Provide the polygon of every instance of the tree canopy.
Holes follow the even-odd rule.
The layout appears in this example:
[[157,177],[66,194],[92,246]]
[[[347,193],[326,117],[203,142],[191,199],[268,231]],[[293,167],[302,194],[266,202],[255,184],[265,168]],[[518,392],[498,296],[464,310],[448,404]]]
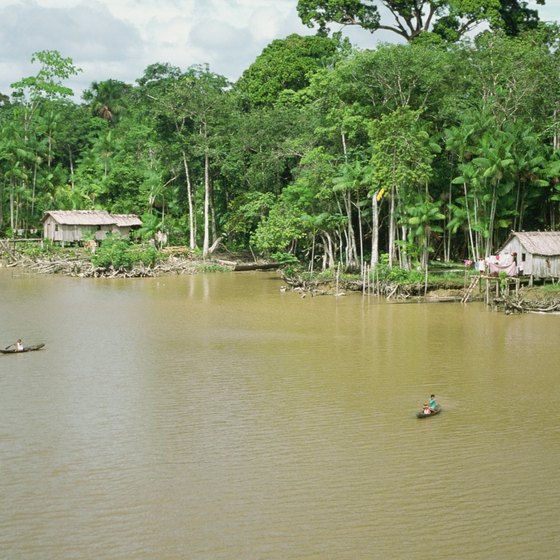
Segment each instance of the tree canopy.
[[336,38],[291,36],[270,44],[235,85],[203,65],[180,69],[165,63],[152,63],[132,85],[114,79],[92,84],[80,103],[72,100],[65,81],[79,69],[55,50],[35,54],[33,58],[40,66],[37,75],[16,82],[12,95],[0,105],[0,236],[38,236],[44,211],[62,209],[97,209],[142,215],[145,237],[164,230],[172,244],[187,246],[206,255],[218,240],[232,250],[241,249],[308,262],[310,267],[343,267],[356,269],[381,262],[405,268],[426,267],[429,260],[473,259],[492,253],[514,229],[559,229],[560,223],[560,65],[557,26],[540,26],[510,37],[504,30],[487,30],[474,38],[454,44],[421,40],[358,51]]
[[[432,32],[446,41],[456,41],[482,22],[488,23],[492,29],[501,29],[510,35],[516,35],[525,30],[536,27],[538,20],[538,11],[527,8],[527,2],[515,0],[451,0],[444,2],[437,0],[299,0],[297,8],[299,17],[306,26],[318,28],[319,33],[323,35],[328,33],[330,24],[335,23],[344,26],[358,26],[370,31],[386,30],[394,33],[408,41],[412,41],[425,32]],[[538,0],[538,4],[544,4],[544,0]]]

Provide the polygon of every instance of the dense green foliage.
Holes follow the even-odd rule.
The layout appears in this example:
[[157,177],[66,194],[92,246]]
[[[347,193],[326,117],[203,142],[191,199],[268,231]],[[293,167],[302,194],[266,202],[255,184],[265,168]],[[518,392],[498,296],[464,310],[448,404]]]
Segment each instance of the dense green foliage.
[[331,39],[321,36],[302,36],[293,34],[284,39],[274,40],[245,72],[236,85],[237,91],[255,105],[269,104],[274,105],[280,96],[286,92],[293,92],[301,90],[308,86],[310,78],[315,72],[326,65],[343,46],[337,39]]
[[133,245],[127,240],[121,238],[118,236],[107,236],[91,259],[93,265],[97,267],[103,267],[107,268],[111,267],[116,270],[127,270],[139,265],[153,267],[157,262],[160,257],[160,253],[153,246],[141,247]]
[[[373,50],[356,51],[336,38],[292,36],[269,45],[235,85],[203,66],[183,70],[161,63],[149,66],[133,85],[113,80],[92,84],[80,103],[72,101],[64,82],[79,69],[57,52],[36,53],[39,73],[14,84],[12,96],[0,98],[0,236],[27,236],[40,232],[43,211],[57,209],[99,209],[142,216],[145,241],[159,230],[168,233],[170,243],[189,247],[205,256],[218,239],[231,250],[244,249],[310,263],[310,269],[360,270],[364,265],[422,271],[429,260],[475,259],[492,253],[513,230],[558,229],[560,218],[560,76],[559,34],[555,26],[541,26],[513,37],[501,31],[485,31],[474,40],[455,44],[422,40],[400,45],[382,45]],[[95,255],[99,265],[128,266],[133,258],[121,241],[111,240]]]

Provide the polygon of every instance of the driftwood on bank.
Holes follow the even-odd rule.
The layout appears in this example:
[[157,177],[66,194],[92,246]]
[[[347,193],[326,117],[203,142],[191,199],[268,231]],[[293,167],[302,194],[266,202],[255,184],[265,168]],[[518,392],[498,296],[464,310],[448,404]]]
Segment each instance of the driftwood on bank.
[[393,281],[373,281],[364,283],[364,279],[332,278],[328,279],[315,277],[309,278],[299,274],[294,275],[284,275],[283,279],[292,290],[313,295],[338,295],[343,292],[359,292],[370,295],[384,297],[392,303],[421,303],[460,302],[462,295],[462,289],[455,287],[451,287],[443,283],[437,284],[431,284],[427,292],[425,283],[409,284],[400,284]]
[[195,259],[180,247],[181,251],[164,251],[169,255],[166,259],[152,266],[137,265],[130,269],[109,267],[95,267],[87,256],[75,257],[53,255],[37,257],[32,257],[13,251],[8,252],[4,251],[3,256],[7,267],[22,267],[39,274],[61,274],[80,277],[131,278],[148,277],[156,277],[169,274],[192,274],[210,268],[236,271],[267,270],[278,269],[281,263],[253,262],[243,262],[212,257],[202,261]]
[[[31,258],[22,254],[13,256],[7,261],[6,267],[21,267],[38,274],[61,274],[69,276],[88,278],[130,278],[155,277],[167,274],[193,274],[200,270],[200,263],[187,258],[172,257],[152,267],[138,265],[130,269],[107,267],[95,267],[88,259],[63,259],[58,257],[42,258]],[[212,261],[206,261],[203,265],[207,266],[217,264]]]
[[506,313],[560,313],[560,300],[531,300],[527,301],[523,299],[517,299],[508,297],[500,300],[494,300],[498,307],[503,307]]

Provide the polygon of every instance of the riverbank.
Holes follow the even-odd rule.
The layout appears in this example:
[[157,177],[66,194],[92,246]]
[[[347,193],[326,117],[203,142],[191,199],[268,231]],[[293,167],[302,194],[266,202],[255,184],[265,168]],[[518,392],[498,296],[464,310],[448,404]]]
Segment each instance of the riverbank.
[[508,295],[502,298],[497,298],[494,303],[498,308],[508,314],[523,313],[560,313],[560,285],[549,285],[533,287],[527,287],[520,289],[517,294]]
[[[486,301],[486,294],[479,288],[469,291],[471,277],[465,277],[460,274],[444,278],[430,276],[428,282],[382,281],[342,275],[324,279],[319,275],[285,275],[285,281],[293,289],[302,293],[302,296],[332,295],[341,296],[349,292],[361,292],[367,295],[374,295],[395,303],[409,303],[482,302]],[[560,313],[560,284],[555,284],[526,285],[515,291],[508,290],[489,300],[488,304],[497,310],[507,314],[522,313]]]
[[298,292],[304,296],[340,296],[352,291],[383,297],[395,302],[430,301],[460,301],[463,296],[466,279],[460,274],[448,278],[430,277],[429,282],[402,282],[392,277],[384,278],[367,278],[354,274],[341,274],[329,271],[309,273],[268,261],[256,261],[252,255],[245,253],[215,252],[205,258],[185,247],[169,247],[157,252],[150,264],[140,261],[128,266],[95,266],[95,253],[83,247],[52,247],[48,250],[29,249],[5,251],[1,256],[4,267],[20,267],[39,274],[57,274],[85,278],[129,278],[156,277],[170,274],[174,275],[275,268],[282,269],[282,277],[288,289]]
[[[216,252],[203,259],[200,254],[183,247],[172,247],[156,252],[152,264],[138,262],[132,266],[96,266],[93,262],[94,253],[82,247],[57,248],[50,251],[16,250],[2,252],[0,265],[9,268],[21,267],[37,274],[56,274],[85,278],[138,278],[242,270],[280,268],[280,264],[262,261],[256,262],[252,255],[240,253]],[[301,297],[332,296],[343,296],[347,293],[361,293],[365,295],[381,297],[395,303],[429,303],[464,302],[470,278],[458,271],[448,275],[431,275],[422,282],[402,279],[371,277],[331,272],[303,273],[286,266],[282,271],[282,277],[286,285],[282,289],[289,289],[299,293]],[[495,308],[508,314],[521,313],[560,313],[560,285],[547,285],[541,286],[523,287],[517,291],[497,296],[491,301]],[[475,290],[468,296],[468,301],[484,301],[484,294],[479,290]]]
[[170,274],[180,275],[204,272],[236,270],[239,266],[250,268],[269,267],[270,263],[252,262],[248,255],[225,252],[215,253],[205,258],[185,247],[166,248],[160,251],[154,250],[149,263],[139,258],[132,264],[117,266],[105,263],[100,266],[95,264],[95,253],[82,247],[58,248],[49,251],[37,250],[4,252],[0,257],[0,265],[9,268],[20,267],[39,274],[58,274],[75,277],[88,278],[130,278],[157,277]]
[[[394,302],[447,301],[461,301],[469,280],[462,274],[451,274],[447,276],[429,274],[428,280],[418,281],[411,280],[403,277],[397,279],[390,275],[384,275],[370,274],[366,276],[355,274],[340,274],[328,272],[314,273],[303,273],[293,272],[288,269],[282,273],[286,284],[293,289],[312,296],[323,295],[332,295],[339,296],[351,292],[360,292],[366,295],[382,297]],[[471,300],[483,299],[476,294]]]

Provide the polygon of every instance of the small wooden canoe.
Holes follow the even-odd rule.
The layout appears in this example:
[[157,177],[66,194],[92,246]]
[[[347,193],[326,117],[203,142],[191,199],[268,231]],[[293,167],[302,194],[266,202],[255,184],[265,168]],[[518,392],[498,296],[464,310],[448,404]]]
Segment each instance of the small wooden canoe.
[[437,405],[436,409],[429,414],[424,414],[424,412],[423,411],[417,412],[416,416],[421,419],[425,418],[429,418],[434,416],[440,413],[442,409],[440,405]]
[[0,353],[5,354],[20,353],[38,350],[42,349],[45,345],[44,343],[40,344],[24,347],[23,350],[18,351],[14,348],[4,349],[0,349]]

